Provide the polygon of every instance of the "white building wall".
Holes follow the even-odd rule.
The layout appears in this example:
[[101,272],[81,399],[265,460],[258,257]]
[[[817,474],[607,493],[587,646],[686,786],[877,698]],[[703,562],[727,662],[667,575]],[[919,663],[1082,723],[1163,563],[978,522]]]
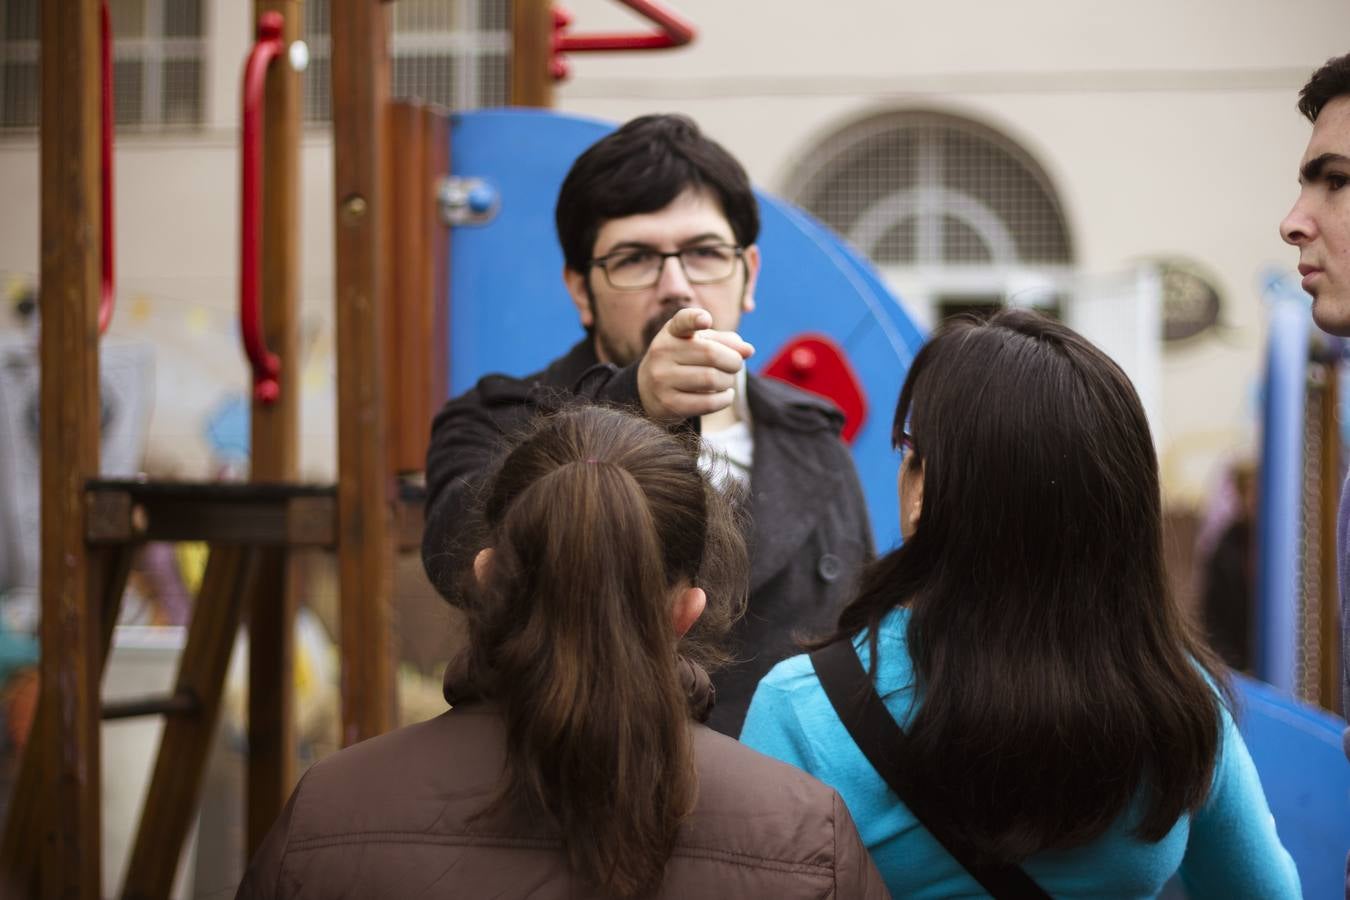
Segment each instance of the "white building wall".
[[[693,46],[665,53],[573,55],[571,79],[558,90],[559,109],[618,120],[653,111],[686,111],[744,161],[756,182],[780,190],[798,161],[818,142],[854,120],[881,111],[924,107],[980,120],[1021,144],[1041,163],[1061,196],[1084,277],[1114,277],[1155,255],[1185,256],[1215,273],[1229,328],[1164,350],[1162,419],[1164,480],[1172,500],[1192,503],[1201,493],[1217,458],[1250,448],[1262,332],[1255,277],[1265,263],[1293,264],[1295,257],[1279,240],[1275,226],[1294,197],[1295,168],[1309,130],[1294,110],[1295,93],[1315,66],[1350,47],[1350,6],[1335,0],[1275,4],[1264,0],[1138,0],[1134,2],[1027,0],[1003,4],[925,4],[848,0],[827,4],[675,0],[700,31]],[[246,382],[234,329],[237,253],[237,128],[240,67],[249,44],[248,3],[208,2],[207,127],[197,134],[122,136],[116,160],[120,334],[151,335],[162,358],[152,444],[164,467],[188,475],[206,475],[212,458],[199,431],[211,405]],[[308,474],[328,478],[333,472],[331,142],[325,130],[308,133],[302,155],[303,300],[306,322],[304,457]],[[35,139],[0,138],[0,190],[10,214],[0,221],[0,280],[34,279],[38,263],[38,183]],[[573,0],[574,32],[642,27],[642,21],[608,0]]]

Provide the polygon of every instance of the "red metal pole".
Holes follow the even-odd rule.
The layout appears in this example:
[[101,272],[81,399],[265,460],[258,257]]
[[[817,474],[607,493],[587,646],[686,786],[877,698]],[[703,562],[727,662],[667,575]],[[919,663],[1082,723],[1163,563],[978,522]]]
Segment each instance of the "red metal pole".
[[655,0],[617,0],[650,20],[657,26],[659,31],[639,34],[558,35],[555,48],[556,52],[579,52],[674,48],[690,43],[696,35],[695,27],[677,13]]
[[673,11],[654,0],[617,0],[649,19],[658,26],[659,31],[636,34],[614,34],[568,35],[564,33],[571,21],[570,13],[556,5],[553,10],[553,32],[549,70],[553,80],[562,80],[569,76],[569,66],[562,54],[569,52],[585,52],[666,49],[682,46],[691,42],[696,34],[694,26]]
[[105,333],[113,316],[115,297],[114,264],[113,167],[114,114],[112,53],[108,4],[104,0],[100,6],[101,74],[101,215],[102,227],[101,250],[102,254],[101,291],[98,319],[99,335]]
[[283,28],[284,20],[278,12],[266,12],[259,17],[256,42],[246,62],[244,75],[242,125],[240,317],[241,338],[252,369],[254,396],[259,403],[268,404],[275,402],[279,395],[280,359],[267,348],[263,335],[260,296],[260,277],[262,114],[266,73],[271,62],[284,53]]

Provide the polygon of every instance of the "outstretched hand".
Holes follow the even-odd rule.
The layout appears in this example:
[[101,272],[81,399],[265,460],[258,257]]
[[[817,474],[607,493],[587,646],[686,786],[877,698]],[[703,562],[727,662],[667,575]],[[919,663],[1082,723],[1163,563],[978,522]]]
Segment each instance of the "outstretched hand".
[[736,377],[755,348],[734,332],[712,330],[712,316],[706,310],[689,308],[678,311],[666,324],[652,341],[638,368],[637,377],[639,395],[646,414],[656,422],[666,423],[717,412],[729,406],[733,402]]

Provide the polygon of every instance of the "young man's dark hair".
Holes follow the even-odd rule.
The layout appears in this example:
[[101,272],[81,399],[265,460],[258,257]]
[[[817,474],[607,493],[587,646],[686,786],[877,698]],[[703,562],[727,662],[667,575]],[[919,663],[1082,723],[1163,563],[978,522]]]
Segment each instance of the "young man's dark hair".
[[1315,122],[1324,106],[1333,99],[1340,96],[1350,94],[1350,54],[1330,59],[1314,73],[1302,89],[1299,96],[1298,109],[1310,122]]
[[605,221],[662,210],[689,188],[705,190],[718,201],[739,245],[746,248],[756,242],[760,226],[757,202],[744,168],[721,145],[703,135],[695,123],[680,115],[650,115],[633,119],[580,154],[562,184],[555,209],[555,224],[567,267],[577,272],[586,272],[599,229]]

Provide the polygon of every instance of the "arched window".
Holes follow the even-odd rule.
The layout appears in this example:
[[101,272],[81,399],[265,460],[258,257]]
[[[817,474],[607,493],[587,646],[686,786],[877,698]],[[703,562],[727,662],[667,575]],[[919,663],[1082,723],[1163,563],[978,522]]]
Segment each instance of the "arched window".
[[914,111],[889,113],[860,121],[829,137],[808,154],[789,180],[785,194],[845,237],[878,265],[917,312],[931,321],[967,306],[988,307],[1010,302],[1056,308],[1074,259],[1071,237],[1056,193],[1043,169],[1021,147],[987,126],[947,114]]

